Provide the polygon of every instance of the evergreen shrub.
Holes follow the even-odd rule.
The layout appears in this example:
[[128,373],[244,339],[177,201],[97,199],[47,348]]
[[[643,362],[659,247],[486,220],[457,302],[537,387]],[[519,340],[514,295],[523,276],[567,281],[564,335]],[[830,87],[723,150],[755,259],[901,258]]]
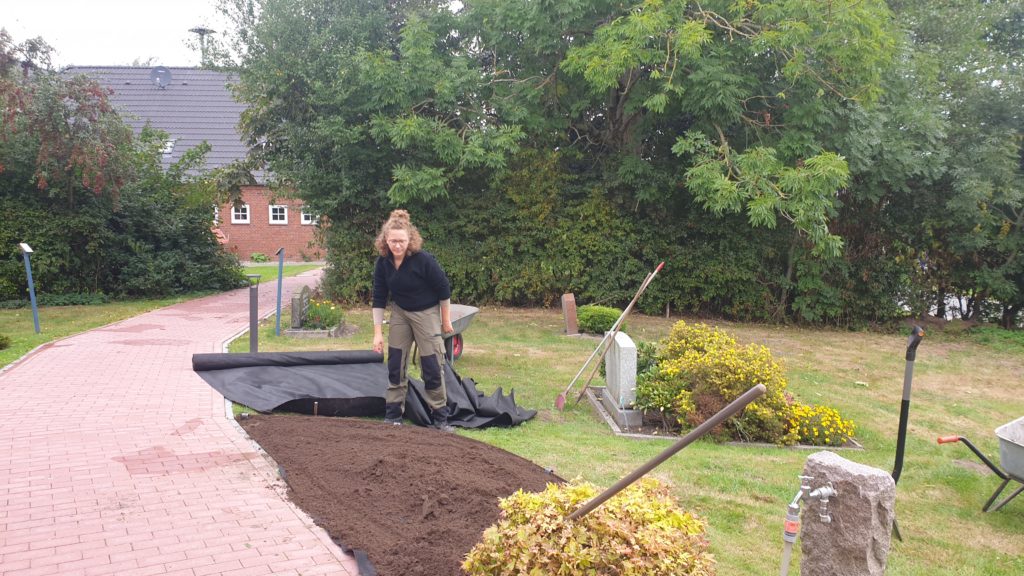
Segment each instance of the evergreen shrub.
[[11,344],[11,340],[9,336],[0,334],[0,350],[3,350],[9,348]]
[[671,496],[669,488],[653,478],[642,478],[578,520],[570,521],[567,516],[601,492],[593,484],[576,481],[565,484],[551,484],[541,493],[528,493],[521,490],[500,501],[501,516],[499,522],[485,530],[481,541],[468,553],[462,568],[469,576],[508,576],[529,574],[560,575],[586,574],[628,576],[709,576],[714,574],[714,560],[710,553],[704,522],[692,513],[682,511]]
[[[580,330],[587,333],[602,334],[611,330],[615,323],[621,315],[622,311],[612,307],[596,305],[585,305],[578,308],[577,312],[578,326]],[[623,325],[620,330],[624,329]]]

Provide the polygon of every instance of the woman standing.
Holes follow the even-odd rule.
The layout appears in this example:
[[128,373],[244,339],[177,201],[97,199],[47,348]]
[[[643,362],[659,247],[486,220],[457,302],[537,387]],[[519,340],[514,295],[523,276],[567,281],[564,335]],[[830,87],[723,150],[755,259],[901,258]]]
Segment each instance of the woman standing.
[[445,273],[433,255],[422,250],[422,239],[418,230],[411,222],[407,210],[393,210],[374,243],[379,255],[375,264],[372,298],[374,331],[373,350],[381,354],[384,347],[383,329],[384,310],[390,295],[391,309],[387,359],[389,382],[386,393],[385,422],[395,425],[401,425],[408,384],[407,367],[413,341],[419,350],[421,372],[434,427],[450,431],[444,375],[445,352],[442,335],[454,332],[450,317],[450,283]]

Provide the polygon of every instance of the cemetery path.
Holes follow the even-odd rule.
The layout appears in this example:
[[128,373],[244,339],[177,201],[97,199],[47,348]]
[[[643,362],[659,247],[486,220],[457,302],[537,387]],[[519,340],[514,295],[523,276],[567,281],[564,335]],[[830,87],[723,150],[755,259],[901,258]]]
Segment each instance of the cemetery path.
[[[0,373],[0,552],[0,575],[159,575],[358,574],[357,564],[331,541],[328,535],[286,497],[285,488],[269,461],[226,414],[224,399],[191,370],[191,354],[221,352],[223,343],[248,328],[248,288],[170,306],[42,346]],[[276,305],[276,282],[259,286],[260,314],[270,314]],[[284,297],[319,278],[319,270],[284,279]]]

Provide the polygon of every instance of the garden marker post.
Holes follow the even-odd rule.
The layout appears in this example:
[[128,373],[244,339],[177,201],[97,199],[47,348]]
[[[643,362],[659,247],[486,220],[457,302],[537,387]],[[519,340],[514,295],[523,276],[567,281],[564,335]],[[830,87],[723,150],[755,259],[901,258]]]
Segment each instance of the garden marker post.
[[30,262],[30,256],[33,252],[32,248],[26,243],[20,243],[19,247],[24,257],[24,262],[26,271],[28,287],[30,296],[30,301],[33,315],[35,333],[40,333],[40,326],[38,314],[38,310]]
[[568,520],[577,520],[595,509],[607,500],[667,460],[682,449],[709,432],[723,421],[737,413],[766,392],[765,384],[758,384],[747,391],[713,416],[698,426],[681,439],[658,455],[639,467],[631,473],[569,515]]
[[283,266],[284,262],[284,248],[280,247],[276,253],[279,257],[278,277],[277,288],[276,316],[275,335],[280,336],[281,309],[282,305]]
[[[913,371],[917,348],[924,336],[924,330],[919,326],[914,326],[909,337],[905,358],[906,362],[899,423],[895,462],[892,476],[894,483],[898,483],[902,471],[907,428],[908,424]],[[894,519],[893,528],[894,534],[898,540],[903,541],[896,522]]]
[[246,276],[249,280],[250,284],[249,289],[250,319],[250,348],[249,353],[258,353],[258,320],[259,316],[258,309],[258,288],[261,275],[257,274],[247,274]]

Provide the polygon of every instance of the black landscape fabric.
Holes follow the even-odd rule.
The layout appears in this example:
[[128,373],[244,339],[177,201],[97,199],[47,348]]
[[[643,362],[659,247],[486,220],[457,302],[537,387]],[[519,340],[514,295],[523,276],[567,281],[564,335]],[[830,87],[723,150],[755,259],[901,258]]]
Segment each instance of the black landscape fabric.
[[[332,351],[325,352],[193,354],[193,370],[227,399],[262,412],[282,411],[313,414],[315,401],[317,414],[328,416],[383,417],[388,376],[382,355],[371,351]],[[515,426],[535,416],[536,411],[517,408],[513,392],[506,396],[500,388],[488,397],[478,391],[474,380],[460,377],[447,362],[445,372],[450,424],[465,428],[480,428],[492,426]],[[416,424],[425,426],[431,423],[430,410],[426,402],[423,383],[411,377],[406,402],[405,417]]]

